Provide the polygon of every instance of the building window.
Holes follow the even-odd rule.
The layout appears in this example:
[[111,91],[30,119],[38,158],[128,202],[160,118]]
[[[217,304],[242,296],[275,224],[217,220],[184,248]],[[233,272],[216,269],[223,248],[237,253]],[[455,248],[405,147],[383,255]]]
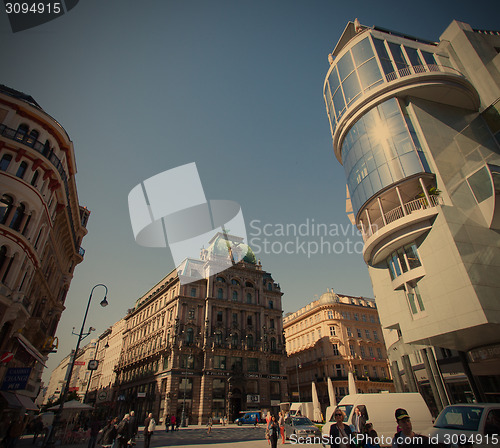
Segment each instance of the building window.
[[247,368],[249,372],[258,372],[258,358],[248,358],[247,361]]
[[253,335],[250,334],[246,336],[247,342],[247,348],[249,349],[253,349],[254,345],[254,340]]
[[275,352],[277,349],[276,339],[273,337],[272,339],[271,337],[270,343],[271,351]]
[[218,345],[222,345],[223,341],[223,337],[222,332],[219,331],[215,333],[215,343]]
[[217,277],[216,278],[216,282],[226,283],[224,282],[226,282],[224,278],[219,276]]
[[272,300],[270,300],[269,303],[269,309],[274,309],[274,304]]
[[366,339],[371,339],[371,335],[369,330],[367,329],[365,329],[365,335]]
[[1,199],[0,200],[0,224],[5,224],[8,217],[12,209],[13,205],[13,199],[11,196],[7,195],[3,195]]
[[233,325],[237,325],[238,323],[238,314],[236,313],[232,313],[232,321]]
[[407,283],[405,287],[405,292],[411,313],[414,317],[426,310],[425,309],[417,284],[413,286],[411,284]]
[[226,357],[224,356],[215,355],[214,358],[214,367],[215,369],[224,370],[226,369]]
[[218,288],[217,294],[217,298],[219,299],[223,299],[223,290],[222,288]]
[[270,319],[270,328],[273,329],[275,328],[275,321],[274,319]]
[[239,344],[239,337],[237,333],[233,333],[231,337],[231,342],[232,348],[237,348]]
[[338,344],[332,344],[333,354],[335,356],[339,356],[340,354],[338,348]]
[[232,357],[231,360],[231,370],[242,370],[242,358],[240,357]]
[[31,184],[32,186],[36,187],[36,183],[39,176],[39,172],[37,169],[33,175],[31,182]]
[[181,360],[181,368],[189,369],[193,369],[194,367],[194,357],[191,355],[187,354],[183,354],[181,357],[180,362]]
[[352,334],[351,327],[347,327],[346,329],[347,331],[347,335],[348,337],[352,337]]
[[375,319],[373,315],[371,315],[370,314],[369,319],[371,323],[375,323]]
[[222,322],[223,320],[223,313],[222,311],[218,311],[217,314],[217,322]]
[[359,317],[358,313],[354,313],[354,319],[355,321],[359,321]]
[[239,301],[238,300],[238,293],[237,291],[233,291],[232,294],[232,298],[233,302]]
[[372,358],[376,357],[374,356],[374,352],[373,349],[370,345],[370,347],[368,347],[369,352],[369,356]]
[[376,330],[373,330],[373,336],[375,341],[378,341],[379,340],[378,333]]
[[278,361],[269,361],[269,373],[272,374],[280,374],[280,362]]
[[377,355],[378,359],[382,359],[382,352],[381,348],[377,348]]
[[19,167],[16,173],[16,176],[19,178],[23,179],[26,172],[28,166],[26,162],[22,162]]
[[9,154],[4,154],[1,159],[0,162],[0,170],[3,171],[7,171],[7,170],[12,159],[12,156]]
[[239,281],[235,279],[232,279],[231,282],[232,285],[240,285]]
[[28,133],[29,129],[28,125],[24,124],[20,124],[18,127],[15,138],[19,141],[23,141]]
[[356,357],[355,349],[354,345],[350,344],[349,347],[350,351],[350,355],[354,357],[355,355]]
[[364,313],[362,316],[362,320],[363,322],[367,322],[367,317]]
[[248,316],[247,317],[247,324],[248,326],[252,326],[252,316],[250,315]]
[[23,219],[25,215],[25,208],[24,204],[20,204],[16,209],[16,210],[11,221],[10,226],[13,230],[19,231]]
[[362,357],[364,358],[366,357],[365,348],[362,346],[360,346],[360,352]]
[[335,326],[331,326],[329,327],[330,331],[330,336],[336,336],[336,330]]
[[247,293],[246,298],[246,303],[248,304],[252,304],[252,295],[249,293]]
[[34,145],[37,141],[39,136],[39,132],[36,130],[32,130],[29,135],[27,139],[26,144],[31,146],[32,148]]
[[253,288],[255,286],[250,282],[246,282],[245,285],[245,287]]
[[415,243],[412,243],[401,248],[395,252],[394,251],[387,260],[387,262],[392,281],[397,277],[410,270],[421,266],[421,264],[418,253],[417,248]]
[[194,332],[193,328],[188,328],[186,334],[186,343],[188,344],[192,344],[194,340]]
[[195,317],[195,310],[194,308],[190,308],[188,314],[188,319],[194,319]]
[[195,297],[197,296],[197,292],[196,288],[191,288],[190,292],[191,296],[191,297]]
[[334,315],[332,310],[329,310],[328,313],[328,319],[334,319]]
[[358,338],[362,338],[362,333],[360,329],[356,329]]

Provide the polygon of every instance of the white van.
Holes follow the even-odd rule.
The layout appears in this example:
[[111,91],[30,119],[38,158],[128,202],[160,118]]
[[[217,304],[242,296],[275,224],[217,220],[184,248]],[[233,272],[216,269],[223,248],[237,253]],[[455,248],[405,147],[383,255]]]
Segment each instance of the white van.
[[[397,428],[397,423],[395,417],[395,409],[402,408],[407,411],[411,418],[412,425],[415,432],[423,434],[431,427],[433,422],[432,417],[426,404],[422,397],[419,393],[376,393],[374,394],[363,394],[347,395],[342,399],[337,407],[341,409],[345,412],[346,416],[344,423],[351,425],[353,424],[354,410],[358,405],[365,416],[367,422],[373,423],[373,428],[381,439],[380,445],[388,446],[392,440]],[[323,427],[322,434],[328,436],[330,432],[330,426],[335,422],[333,412],[328,412],[329,419]]]

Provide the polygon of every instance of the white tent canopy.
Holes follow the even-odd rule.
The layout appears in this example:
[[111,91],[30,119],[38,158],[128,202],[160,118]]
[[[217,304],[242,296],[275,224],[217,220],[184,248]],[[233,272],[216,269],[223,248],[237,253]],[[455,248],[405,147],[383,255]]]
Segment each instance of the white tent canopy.
[[[65,402],[63,406],[63,410],[70,410],[81,411],[90,410],[94,409],[93,406],[86,404],[80,402],[76,400],[72,400],[72,401]],[[59,404],[49,408],[48,410],[53,411],[54,411],[58,410],[60,405]]]

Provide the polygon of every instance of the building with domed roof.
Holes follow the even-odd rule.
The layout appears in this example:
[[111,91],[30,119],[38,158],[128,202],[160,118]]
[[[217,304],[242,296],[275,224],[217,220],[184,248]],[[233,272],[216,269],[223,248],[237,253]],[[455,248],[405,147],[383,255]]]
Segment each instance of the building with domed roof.
[[[187,259],[139,299],[124,319],[123,344],[119,363],[115,369],[117,374],[115,400],[120,414],[134,409],[138,416],[150,411],[161,420],[173,414],[194,424],[205,424],[210,416],[221,418],[226,415],[231,422],[244,410],[279,410],[279,403],[288,400],[287,382],[285,369],[286,359],[282,326],[282,291],[269,272],[264,271],[249,247],[243,244],[243,239],[224,233],[217,233],[212,239],[208,248],[202,249],[200,259]],[[230,268],[221,270],[219,264],[227,264],[228,259],[232,260]]]
[[288,358],[287,367],[290,393],[294,401],[308,402],[312,401],[312,382],[316,383],[316,387],[323,412],[329,404],[327,381],[331,378],[337,401],[348,393],[348,372],[353,372],[357,390],[362,393],[374,393],[384,391],[394,391],[387,360],[387,355],[376,305],[374,299],[338,294],[329,289],[321,297],[295,312],[287,314],[283,321]]

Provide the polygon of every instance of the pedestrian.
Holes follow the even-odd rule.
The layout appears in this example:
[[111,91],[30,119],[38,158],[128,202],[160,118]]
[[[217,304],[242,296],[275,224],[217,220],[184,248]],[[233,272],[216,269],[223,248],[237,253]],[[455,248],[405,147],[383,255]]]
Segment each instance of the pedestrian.
[[130,412],[129,427],[129,439],[128,444],[130,445],[134,445],[136,444],[135,439],[137,435],[138,431],[138,421],[134,411],[133,410]]
[[228,425],[228,420],[227,415],[224,415],[223,421],[223,425],[226,426]]
[[171,429],[172,433],[176,428],[176,418],[175,414],[172,414],[170,418]]
[[24,431],[24,425],[23,418],[20,416],[12,422],[8,428],[6,436],[3,441],[5,445],[5,448],[14,448]]
[[150,444],[150,441],[155,429],[156,425],[156,423],[152,413],[149,413],[147,418],[145,419],[144,424],[144,448],[149,448]]
[[97,442],[97,438],[100,430],[101,429],[100,424],[96,417],[94,417],[94,418],[90,424],[90,433],[88,445],[88,448],[95,448]]
[[124,417],[117,427],[117,434],[118,448],[127,448],[129,437],[129,414],[125,414]]
[[399,407],[395,412],[395,417],[401,430],[394,435],[392,445],[393,448],[430,448],[431,445],[428,437],[415,433],[412,428],[411,418],[406,410]]
[[363,440],[364,444],[364,448],[380,448],[378,436],[377,432],[374,430],[373,425],[372,423],[366,423],[364,429],[363,433],[364,435]]
[[271,446],[271,448],[277,448],[278,435],[280,431],[279,425],[276,419],[276,415],[271,415],[271,417],[267,426],[268,438],[268,440]]
[[363,433],[364,427],[366,423],[366,419],[362,413],[360,407],[356,405],[355,412],[353,419],[354,431],[353,431],[355,435]]
[[170,419],[170,415],[168,414],[166,414],[165,419],[165,429],[167,433],[169,432],[169,428],[171,420]]
[[208,419],[207,428],[208,426],[207,433],[208,434],[210,434],[212,430],[213,420],[213,418],[211,414]]
[[343,410],[337,408],[334,412],[335,423],[331,425],[330,430],[329,436],[330,438],[329,443],[332,448],[352,448],[350,441],[351,436],[352,432],[349,426],[344,424],[345,414]]
[[280,411],[279,413],[279,417],[278,424],[279,426],[282,443],[283,444],[287,443],[286,442],[285,437],[285,424],[284,411]]
[[33,438],[32,443],[35,444],[37,439],[39,435],[43,432],[44,426],[41,416],[37,416],[33,424]]
[[107,423],[103,429],[99,438],[98,439],[98,443],[104,448],[111,448],[114,444],[117,437],[117,428],[118,418],[109,419]]

